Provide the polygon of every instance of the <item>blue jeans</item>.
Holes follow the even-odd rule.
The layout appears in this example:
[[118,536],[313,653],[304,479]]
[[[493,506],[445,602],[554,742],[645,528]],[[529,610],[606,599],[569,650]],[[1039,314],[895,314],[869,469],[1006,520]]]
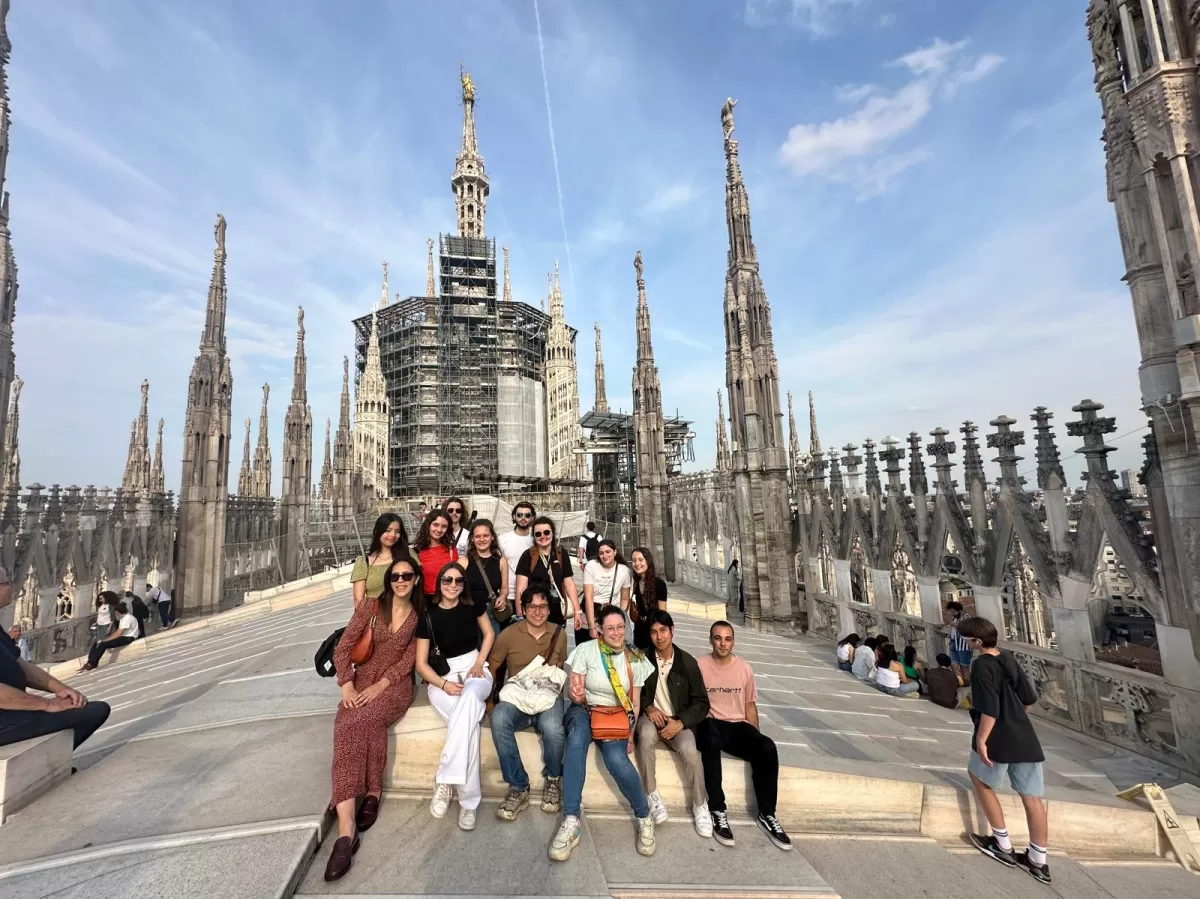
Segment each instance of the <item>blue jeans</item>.
[[[589,714],[585,706],[572,703],[567,708],[564,718],[566,729],[566,747],[564,759],[563,804],[564,815],[578,817],[581,813],[582,794],[585,780],[588,748],[592,743]],[[646,818],[649,814],[647,798],[643,790],[641,779],[629,753],[627,740],[594,741],[600,748],[605,766],[637,817]]]
[[510,703],[498,702],[492,711],[490,725],[504,780],[511,788],[524,791],[530,788],[529,779],[521,758],[515,734],[519,730],[534,727],[541,736],[543,755],[543,777],[562,777],[564,750],[566,735],[564,724],[564,700],[560,697],[550,709],[537,715],[526,714]]

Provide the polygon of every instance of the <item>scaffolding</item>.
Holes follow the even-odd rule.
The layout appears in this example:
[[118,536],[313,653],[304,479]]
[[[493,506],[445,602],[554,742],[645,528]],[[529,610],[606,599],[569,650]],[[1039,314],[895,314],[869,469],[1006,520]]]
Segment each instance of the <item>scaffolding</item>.
[[[498,302],[495,239],[440,235],[438,269],[440,284],[438,297],[410,297],[377,311],[382,370],[390,402],[389,493],[392,497],[496,492],[500,484],[545,478],[544,360],[548,315],[523,303]],[[372,316],[355,319],[356,381],[365,365]],[[518,460],[501,467],[501,445],[512,445],[506,458]]]

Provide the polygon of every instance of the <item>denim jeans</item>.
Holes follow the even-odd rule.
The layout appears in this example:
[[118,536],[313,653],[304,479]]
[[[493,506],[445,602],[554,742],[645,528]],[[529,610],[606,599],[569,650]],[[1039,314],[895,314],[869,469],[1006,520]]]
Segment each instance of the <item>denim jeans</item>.
[[542,741],[543,777],[562,777],[564,749],[566,737],[563,718],[565,701],[560,697],[549,710],[536,715],[530,715],[520,711],[516,706],[506,702],[498,702],[491,713],[491,732],[505,782],[512,788],[523,791],[530,788],[529,779],[521,758],[516,737],[516,731],[531,727],[537,729]]
[[[588,749],[592,742],[589,714],[585,706],[572,703],[567,708],[564,718],[566,729],[566,746],[564,758],[563,803],[564,815],[578,817],[581,813],[582,794],[585,781]],[[641,779],[629,753],[627,740],[594,741],[599,746],[605,766],[637,817],[644,818],[649,815],[647,798],[643,790]]]

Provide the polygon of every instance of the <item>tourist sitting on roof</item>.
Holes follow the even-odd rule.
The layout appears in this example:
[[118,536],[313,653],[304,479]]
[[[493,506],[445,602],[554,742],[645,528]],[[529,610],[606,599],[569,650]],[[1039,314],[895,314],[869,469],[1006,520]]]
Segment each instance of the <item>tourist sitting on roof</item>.
[[89,651],[88,661],[81,670],[90,671],[97,667],[104,652],[121,648],[137,639],[139,632],[139,622],[131,613],[129,608],[124,601],[118,601],[115,605],[114,609],[119,618],[118,624],[109,637],[95,642]]
[[852,671],[855,654],[855,650],[861,641],[861,639],[857,633],[851,633],[838,642],[836,650],[836,655],[838,667],[842,670],[847,672]]
[[876,669],[876,689],[894,696],[902,696],[919,691],[921,685],[915,680],[909,679],[893,645],[886,643]]
[[926,670],[925,675],[926,691],[929,697],[934,703],[947,708],[956,708],[958,704],[958,690],[963,684],[963,679],[954,673],[952,666],[952,659],[945,653],[939,653],[936,658],[938,667]]
[[857,647],[853,655],[851,670],[855,677],[874,684],[877,658],[876,648],[878,643],[882,642],[883,638],[869,636],[863,640],[861,645]]
[[[917,683],[921,686],[924,670],[924,665],[917,660],[917,650],[911,645],[906,645],[899,660],[908,679]],[[923,687],[918,692],[924,693]]]

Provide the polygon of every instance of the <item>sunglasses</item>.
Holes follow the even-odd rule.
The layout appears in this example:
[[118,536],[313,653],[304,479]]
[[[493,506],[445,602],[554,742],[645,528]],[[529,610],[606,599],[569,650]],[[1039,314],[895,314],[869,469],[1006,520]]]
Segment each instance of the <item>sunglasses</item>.
[[452,507],[445,510],[450,514],[457,514],[461,515],[464,511],[462,508]]
[[552,531],[548,530],[534,530],[534,537],[547,537],[552,536]]
[[528,519],[534,516],[530,513],[525,513],[519,512],[514,514],[514,518]]
[[390,580],[393,582],[410,582],[416,579],[417,575],[413,572],[393,572],[390,576]]
[[444,585],[462,585],[464,582],[464,578],[460,576],[448,576],[441,578],[440,583]]

